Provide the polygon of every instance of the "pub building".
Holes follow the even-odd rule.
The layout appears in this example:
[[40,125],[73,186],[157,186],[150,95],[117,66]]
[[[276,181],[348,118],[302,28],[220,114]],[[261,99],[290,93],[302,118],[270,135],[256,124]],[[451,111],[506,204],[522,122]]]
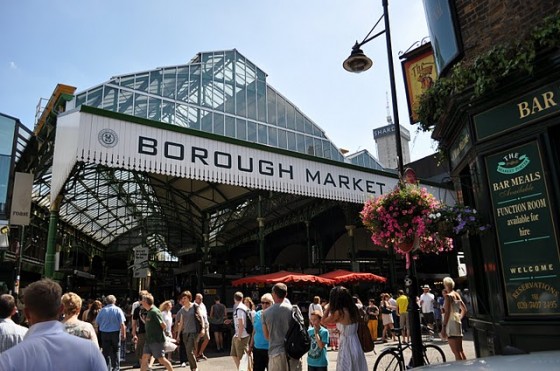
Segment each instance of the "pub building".
[[[526,351],[536,351],[560,349],[560,255],[558,246],[560,147],[560,1],[519,2],[508,0],[471,2],[467,1],[425,0],[424,5],[439,78],[429,94],[425,95],[419,109],[419,125],[425,130],[433,130],[432,137],[439,141],[440,148],[449,161],[451,176],[460,201],[479,210],[492,226],[490,231],[479,236],[467,236],[462,239],[474,312],[469,314],[477,357],[504,353],[505,346],[513,346]],[[442,107],[438,113],[434,107]]]

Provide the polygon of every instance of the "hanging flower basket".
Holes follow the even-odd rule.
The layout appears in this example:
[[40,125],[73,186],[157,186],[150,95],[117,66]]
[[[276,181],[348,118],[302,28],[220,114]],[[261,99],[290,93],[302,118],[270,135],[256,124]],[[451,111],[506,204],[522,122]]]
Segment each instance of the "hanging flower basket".
[[417,249],[422,252],[435,252],[448,251],[452,249],[452,240],[447,238],[438,238],[432,235],[431,226],[433,220],[428,217],[441,207],[440,202],[424,188],[420,188],[418,185],[400,183],[393,191],[385,195],[367,200],[360,214],[363,223],[372,233],[372,240],[375,244],[386,248],[393,247],[397,253],[406,254],[412,251],[415,240],[417,241]]
[[403,241],[398,244],[398,250],[399,250],[405,253],[410,253],[413,249],[414,245],[414,241]]
[[439,253],[453,250],[453,237],[471,233],[480,233],[489,228],[489,225],[483,223],[475,209],[463,206],[449,206],[440,202],[424,188],[420,188],[417,184],[407,184],[400,182],[398,186],[390,193],[366,201],[360,215],[363,223],[372,233],[372,241],[377,245],[387,248],[393,247],[397,253],[405,255],[408,261],[409,255],[417,250],[418,252],[439,254]]
[[466,206],[460,205],[450,206],[442,204],[432,212],[429,217],[432,221],[430,230],[433,232],[437,232],[440,236],[452,237],[456,236],[481,234],[490,228],[489,224],[484,223],[476,209]]

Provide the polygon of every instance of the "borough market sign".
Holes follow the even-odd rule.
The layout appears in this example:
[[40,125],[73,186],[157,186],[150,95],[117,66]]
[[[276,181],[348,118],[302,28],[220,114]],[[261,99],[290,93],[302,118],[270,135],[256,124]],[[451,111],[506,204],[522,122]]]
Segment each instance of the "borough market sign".
[[[82,106],[60,115],[57,121],[51,192],[53,202],[77,162],[95,163],[110,167],[141,171],[231,185],[358,203],[362,203],[368,198],[390,192],[397,184],[397,174],[372,170],[348,164],[238,140],[90,107]],[[443,198],[449,190],[427,185],[428,191]]]

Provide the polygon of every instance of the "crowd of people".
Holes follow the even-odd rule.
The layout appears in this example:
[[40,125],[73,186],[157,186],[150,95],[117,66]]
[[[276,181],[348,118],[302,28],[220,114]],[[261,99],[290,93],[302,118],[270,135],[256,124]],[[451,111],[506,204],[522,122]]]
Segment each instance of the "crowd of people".
[[[273,286],[271,292],[262,295],[256,305],[251,298],[238,291],[233,296],[232,317],[228,319],[228,310],[217,295],[208,312],[200,292],[194,295],[189,291],[180,292],[176,303],[172,300],[164,300],[157,308],[153,297],[146,289],[139,292],[138,300],[119,307],[115,296],[111,295],[84,303],[78,294],[71,292],[63,293],[59,284],[49,279],[44,279],[28,285],[23,294],[24,315],[29,328],[16,324],[11,318],[18,313],[15,298],[8,294],[0,295],[0,371],[33,369],[48,370],[76,370],[75,364],[82,365],[81,370],[120,370],[120,364],[128,351],[134,352],[135,366],[144,371],[150,369],[156,361],[168,370],[173,370],[173,360],[182,367],[198,370],[198,363],[207,359],[204,353],[211,339],[218,353],[224,351],[227,344],[231,343],[229,353],[232,359],[232,367],[245,369],[248,362],[254,371],[302,370],[302,359],[293,359],[286,355],[285,338],[291,322],[293,307],[288,298],[288,287],[281,282]],[[367,370],[367,364],[357,333],[360,311],[364,310],[371,339],[386,342],[395,340],[392,329],[396,327],[402,328],[403,341],[410,340],[410,321],[408,317],[410,298],[400,289],[395,297],[388,293],[381,293],[378,304],[375,298],[369,298],[366,306],[344,286],[335,286],[327,298],[314,297],[307,308],[308,332],[311,344],[306,355],[308,371],[325,371],[328,367],[327,350],[337,350],[336,370]],[[467,330],[466,315],[471,302],[467,292],[454,291],[454,281],[448,277],[443,280],[444,287],[441,296],[433,294],[428,284],[422,287],[423,293],[416,299],[420,309],[423,326],[448,342],[456,360],[465,359],[462,343],[463,332]]]

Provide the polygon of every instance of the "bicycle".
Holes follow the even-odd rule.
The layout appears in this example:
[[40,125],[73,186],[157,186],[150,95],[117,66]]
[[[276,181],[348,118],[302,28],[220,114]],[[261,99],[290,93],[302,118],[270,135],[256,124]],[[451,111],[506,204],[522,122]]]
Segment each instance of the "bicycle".
[[[392,332],[397,336],[398,342],[397,346],[392,346],[385,349],[380,353],[374,365],[373,371],[403,371],[413,367],[413,361],[411,356],[409,364],[405,364],[404,351],[412,347],[410,343],[401,342],[401,328],[394,328]],[[444,351],[438,346],[434,344],[423,344],[422,352],[425,365],[431,364],[442,363],[446,361]]]

